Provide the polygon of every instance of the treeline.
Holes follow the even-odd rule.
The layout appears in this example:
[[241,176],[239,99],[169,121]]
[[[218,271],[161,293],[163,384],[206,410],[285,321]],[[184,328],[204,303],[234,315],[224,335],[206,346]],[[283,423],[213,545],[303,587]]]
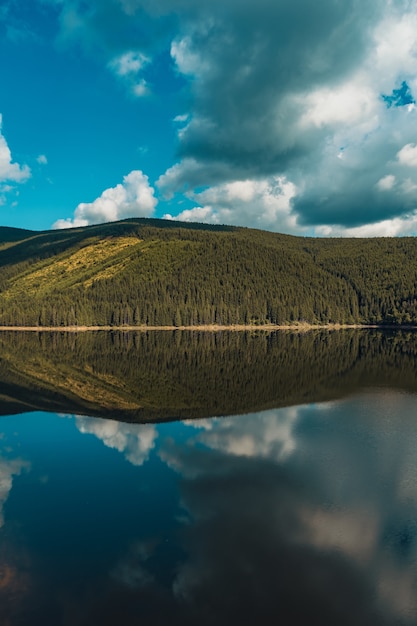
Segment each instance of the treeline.
[[173,331],[169,332],[9,333],[0,333],[0,414],[38,410],[108,417],[120,420],[146,422],[166,419],[207,417],[252,412],[284,406],[335,399],[363,388],[387,386],[415,392],[417,388],[417,333],[400,331],[369,331],[347,330],[334,332],[312,331],[305,333],[278,332],[269,333],[258,330],[243,333]]
[[308,239],[248,229],[167,222],[162,220],[136,219],[98,226],[40,233],[27,231],[8,233],[8,229],[0,229],[0,325],[39,325],[43,326],[94,325],[116,326],[131,325],[172,326],[211,324],[285,324],[303,321],[310,323],[417,324],[417,246],[414,238],[388,239]]

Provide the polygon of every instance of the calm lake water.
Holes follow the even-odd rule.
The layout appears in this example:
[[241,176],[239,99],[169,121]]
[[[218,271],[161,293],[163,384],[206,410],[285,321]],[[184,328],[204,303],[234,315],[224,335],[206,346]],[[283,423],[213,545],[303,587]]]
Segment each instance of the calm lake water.
[[293,334],[157,334],[0,335],[0,624],[5,626],[177,625],[315,624],[326,625],[417,625],[417,333],[354,332]]

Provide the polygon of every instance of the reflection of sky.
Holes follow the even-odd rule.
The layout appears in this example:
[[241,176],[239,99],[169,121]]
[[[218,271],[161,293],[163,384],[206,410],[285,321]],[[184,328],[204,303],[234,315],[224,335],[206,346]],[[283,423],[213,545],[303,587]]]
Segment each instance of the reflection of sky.
[[[266,624],[374,625],[416,624],[417,604],[417,423],[415,419],[416,396],[390,392],[378,392],[326,404],[300,406],[235,417],[157,425],[128,424],[82,417],[61,421],[49,416],[37,431],[32,417],[9,418],[9,434],[0,443],[6,448],[14,428],[18,430],[19,458],[29,459],[33,471],[19,475],[10,493],[7,480],[24,468],[13,464],[14,452],[4,456],[5,491],[9,496],[4,528],[0,530],[0,569],[2,551],[13,532],[32,555],[46,555],[36,574],[46,591],[61,599],[54,620],[61,610],[75,626],[87,623],[114,624],[123,613],[123,624],[154,623],[219,625]],[[2,534],[10,521],[9,536]],[[0,486],[3,475],[0,461]]]
[[129,424],[113,420],[93,418],[82,416],[77,416],[76,421],[77,427],[81,433],[94,435],[99,439],[107,446],[122,452],[127,460],[134,465],[140,466],[148,459],[150,451],[154,448],[157,435],[156,428],[152,425]]
[[198,437],[199,441],[210,447],[232,455],[254,457],[271,458],[277,461],[284,460],[295,450],[296,444],[293,434],[294,427],[298,416],[298,412],[295,406],[284,409],[240,416],[238,421],[234,418],[228,418],[187,421],[188,425],[197,428],[201,428],[205,431]]
[[[170,443],[162,447],[161,457],[182,476],[182,500],[194,522],[186,534],[190,556],[180,569],[174,587],[179,597],[193,604],[209,602],[220,624],[242,618],[263,606],[262,623],[273,622],[273,615],[285,615],[291,624],[301,619],[309,623],[310,603],[305,602],[305,615],[288,598],[308,597],[314,589],[314,604],[319,623],[387,623],[399,616],[413,624],[417,614],[417,425],[415,421],[415,397],[390,393],[379,393],[328,405],[313,405],[203,423],[186,448]],[[226,602],[221,593],[222,585],[231,580],[243,602]]]
[[4,523],[4,515],[3,508],[6,501],[12,488],[13,481],[13,477],[19,475],[23,469],[28,469],[28,463],[19,458],[10,459],[2,458],[0,456],[0,528]]

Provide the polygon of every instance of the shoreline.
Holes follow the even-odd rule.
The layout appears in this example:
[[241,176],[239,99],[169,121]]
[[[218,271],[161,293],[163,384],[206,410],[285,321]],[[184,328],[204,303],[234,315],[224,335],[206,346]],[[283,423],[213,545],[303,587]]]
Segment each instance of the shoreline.
[[133,326],[128,325],[120,326],[87,326],[83,325],[77,326],[0,326],[0,332],[77,332],[116,331],[120,332],[177,331],[197,331],[202,332],[237,331],[264,331],[268,332],[279,331],[292,331],[307,332],[311,330],[331,330],[358,329],[405,330],[417,330],[417,325],[407,325],[349,324],[312,324],[300,322],[296,324],[280,325],[269,324],[259,325],[247,325],[243,324],[227,325],[218,325],[214,324],[181,326],[145,326],[147,325]]

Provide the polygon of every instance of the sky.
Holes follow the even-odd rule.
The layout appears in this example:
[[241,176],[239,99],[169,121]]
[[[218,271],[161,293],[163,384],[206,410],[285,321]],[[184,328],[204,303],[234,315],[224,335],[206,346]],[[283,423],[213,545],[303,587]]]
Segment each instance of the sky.
[[3,0],[0,7],[0,225],[39,230],[80,226],[139,216],[244,226],[303,236],[390,236],[417,235],[417,0],[256,0]]

